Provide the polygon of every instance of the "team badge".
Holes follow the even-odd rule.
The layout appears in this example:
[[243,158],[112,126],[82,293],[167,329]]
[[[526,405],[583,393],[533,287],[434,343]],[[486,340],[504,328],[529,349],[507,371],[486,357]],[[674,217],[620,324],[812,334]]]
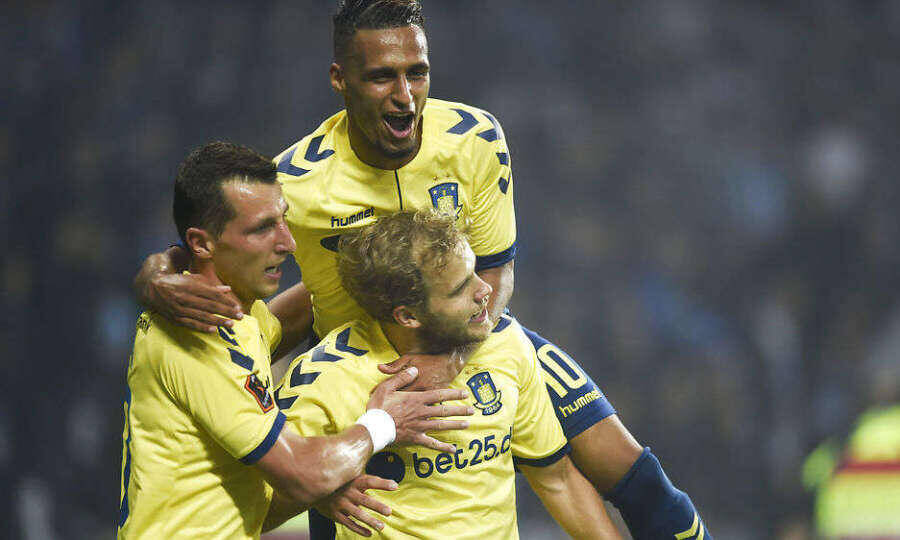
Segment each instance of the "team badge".
[[434,208],[441,214],[458,217],[461,209],[459,202],[458,183],[454,182],[445,182],[429,189]]
[[274,402],[268,390],[268,386],[261,381],[255,374],[250,374],[247,378],[244,387],[255,397],[263,412],[268,412],[274,408]]
[[502,406],[501,399],[501,393],[495,386],[489,373],[485,371],[477,374],[468,379],[467,384],[471,390],[477,402],[474,406],[482,411],[483,415],[490,415],[496,413]]

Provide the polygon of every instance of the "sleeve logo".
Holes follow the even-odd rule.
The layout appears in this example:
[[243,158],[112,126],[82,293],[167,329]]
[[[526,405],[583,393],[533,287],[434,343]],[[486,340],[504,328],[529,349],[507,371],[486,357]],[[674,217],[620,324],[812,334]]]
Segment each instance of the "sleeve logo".
[[256,400],[260,406],[263,412],[268,412],[274,408],[274,401],[268,391],[268,386],[263,383],[255,374],[248,375],[244,386],[247,390]]
[[501,398],[501,393],[495,386],[489,373],[485,371],[477,374],[468,379],[467,384],[476,399],[475,407],[482,410],[483,415],[491,415],[495,413],[502,407]]

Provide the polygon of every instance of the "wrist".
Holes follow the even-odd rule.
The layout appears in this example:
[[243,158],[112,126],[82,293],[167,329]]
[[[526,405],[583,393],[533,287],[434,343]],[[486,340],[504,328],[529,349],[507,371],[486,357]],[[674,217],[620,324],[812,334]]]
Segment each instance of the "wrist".
[[396,427],[393,418],[385,411],[381,409],[371,409],[358,418],[356,424],[362,425],[368,430],[373,446],[373,454],[380,451],[389,444],[393,442],[396,436]]

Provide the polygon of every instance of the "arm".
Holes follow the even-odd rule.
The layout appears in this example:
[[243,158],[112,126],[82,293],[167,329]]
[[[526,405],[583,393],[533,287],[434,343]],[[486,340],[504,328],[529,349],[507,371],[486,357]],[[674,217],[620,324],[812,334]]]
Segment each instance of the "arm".
[[273,524],[302,511],[360,475],[371,455],[392,442],[408,445],[420,445],[440,451],[455,452],[454,446],[429,437],[426,432],[467,428],[467,421],[443,419],[449,416],[471,415],[475,409],[466,405],[435,405],[444,401],[464,399],[467,392],[457,389],[434,390],[427,392],[403,392],[399,390],[413,381],[417,374],[416,369],[408,369],[376,386],[368,402],[367,411],[377,409],[390,416],[389,425],[373,424],[369,421],[358,423],[333,436],[303,437],[289,429],[282,430],[274,444],[255,464],[280,496],[271,509],[266,521]]
[[199,276],[181,274],[189,267],[190,255],[182,247],[174,246],[164,252],[151,255],[146,259],[133,283],[133,290],[141,304],[175,322],[198,331],[214,333],[218,325],[232,326],[233,322],[228,319],[240,319],[243,315],[240,310],[240,305],[228,286],[211,286]]
[[282,337],[278,346],[271,356],[273,364],[289,353],[311,334],[313,319],[311,296],[304,284],[301,282],[280,293],[268,302],[268,307],[272,314],[279,320],[282,330]]
[[590,484],[575,468],[571,460],[566,456],[547,467],[518,466],[534,491],[557,522],[573,539],[616,539],[621,537],[606,512],[602,500]]

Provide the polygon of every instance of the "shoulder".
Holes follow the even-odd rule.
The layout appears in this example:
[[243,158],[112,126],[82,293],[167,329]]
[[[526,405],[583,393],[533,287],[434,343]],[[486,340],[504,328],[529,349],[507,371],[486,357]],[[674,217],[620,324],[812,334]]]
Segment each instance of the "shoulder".
[[449,101],[433,98],[428,98],[425,111],[429,116],[430,125],[435,133],[447,138],[457,137],[466,140],[473,141],[478,138],[488,142],[504,139],[502,128],[494,115],[483,109],[462,103]]
[[158,314],[145,311],[138,320],[135,339],[133,363],[137,372],[152,373],[166,381],[172,382],[185,378],[187,373],[201,367],[216,366],[218,359],[227,359],[226,342],[218,335],[195,331],[177,324]]
[[356,320],[337,327],[324,337],[318,345],[294,359],[285,374],[283,382],[290,388],[314,384],[331,386],[328,381],[340,380],[343,388],[354,383],[370,389],[382,376],[377,369],[377,363],[389,361],[381,358],[382,354],[372,343],[372,336],[367,326]]
[[312,132],[288,147],[276,156],[273,160],[277,167],[279,181],[285,184],[307,181],[316,177],[315,172],[319,167],[320,162],[334,154],[334,138],[345,123],[346,111],[342,110],[325,120]]

